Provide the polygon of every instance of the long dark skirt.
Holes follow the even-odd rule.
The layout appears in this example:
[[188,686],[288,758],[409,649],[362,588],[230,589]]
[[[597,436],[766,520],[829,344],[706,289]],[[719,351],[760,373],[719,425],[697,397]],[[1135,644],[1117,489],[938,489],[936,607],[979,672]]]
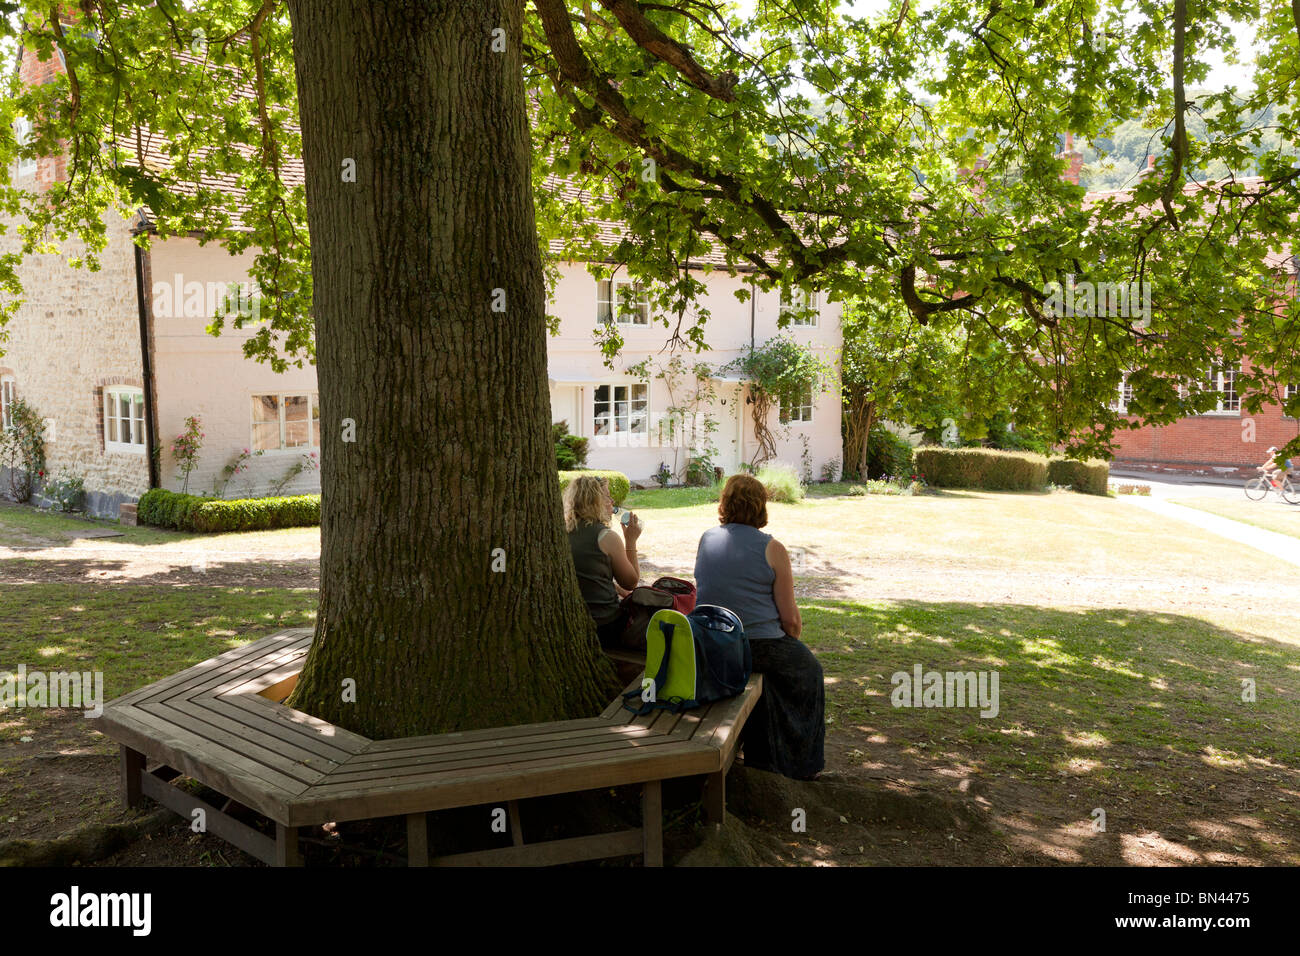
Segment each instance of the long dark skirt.
[[741,733],[745,767],[772,771],[798,779],[810,778],[824,769],[824,745],[825,731],[823,670],[808,646],[786,634],[780,638],[751,640],[753,671],[764,675],[763,692]]

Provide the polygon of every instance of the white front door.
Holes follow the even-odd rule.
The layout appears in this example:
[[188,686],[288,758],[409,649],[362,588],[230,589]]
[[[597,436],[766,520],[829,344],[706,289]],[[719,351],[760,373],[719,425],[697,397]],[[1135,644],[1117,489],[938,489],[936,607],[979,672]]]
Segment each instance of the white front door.
[[712,437],[712,442],[717,450],[713,463],[723,468],[727,475],[737,473],[741,462],[741,417],[745,408],[741,394],[741,386],[734,383],[715,383],[715,398],[710,412],[719,425]]

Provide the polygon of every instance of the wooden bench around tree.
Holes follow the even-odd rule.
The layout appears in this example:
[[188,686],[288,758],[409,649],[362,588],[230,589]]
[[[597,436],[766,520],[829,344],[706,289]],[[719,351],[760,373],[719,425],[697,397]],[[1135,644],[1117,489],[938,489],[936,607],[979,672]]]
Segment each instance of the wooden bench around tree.
[[[761,676],[754,675],[741,696],[680,714],[658,711],[636,718],[615,700],[599,717],[380,741],[355,734],[283,705],[310,648],[312,631],[294,628],[230,651],[106,704],[102,720],[103,731],[121,744],[122,794],[129,807],[148,796],[191,821],[201,809],[207,830],[271,865],[299,865],[298,827],[402,815],[406,817],[409,865],[542,865],[641,853],[645,865],[662,865],[662,780],[705,775],[705,808],[710,820],[720,823],[725,807],[725,776],[734,759],[739,732],[761,693]],[[519,828],[518,800],[627,785],[642,786],[642,826],[636,829],[527,844]],[[493,803],[507,808],[512,847],[434,857],[428,839],[428,812]],[[274,840],[226,812],[235,802],[258,812],[276,824]],[[218,808],[170,783],[178,776],[190,777],[227,798]]]

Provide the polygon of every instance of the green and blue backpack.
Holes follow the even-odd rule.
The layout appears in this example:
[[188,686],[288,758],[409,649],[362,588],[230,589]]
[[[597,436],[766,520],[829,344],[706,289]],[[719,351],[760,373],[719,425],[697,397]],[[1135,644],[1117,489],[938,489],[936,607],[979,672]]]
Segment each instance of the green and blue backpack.
[[713,605],[699,605],[688,615],[669,608],[658,610],[651,619],[646,633],[646,667],[642,690],[624,694],[624,707],[640,715],[655,709],[671,709],[677,712],[739,694],[747,684],[752,668],[751,650],[739,617],[728,609]]

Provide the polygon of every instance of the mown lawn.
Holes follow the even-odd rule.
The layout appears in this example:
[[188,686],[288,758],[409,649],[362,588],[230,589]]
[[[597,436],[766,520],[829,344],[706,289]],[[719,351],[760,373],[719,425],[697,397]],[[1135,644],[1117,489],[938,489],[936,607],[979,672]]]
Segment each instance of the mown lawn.
[[1240,500],[1208,497],[1183,499],[1171,499],[1172,503],[1181,505],[1261,528],[1300,538],[1300,505],[1290,505],[1271,492],[1268,497],[1260,501],[1251,501],[1243,495]]

